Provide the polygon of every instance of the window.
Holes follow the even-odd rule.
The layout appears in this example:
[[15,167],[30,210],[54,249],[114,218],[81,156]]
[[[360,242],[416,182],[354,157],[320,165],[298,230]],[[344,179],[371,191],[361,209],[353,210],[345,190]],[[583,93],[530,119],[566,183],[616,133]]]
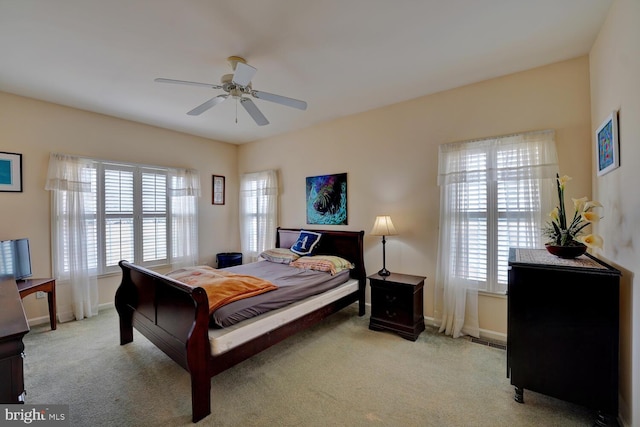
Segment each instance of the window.
[[[85,159],[80,172],[81,180],[89,185],[82,195],[82,223],[87,267],[98,275],[119,271],[118,261],[125,260],[144,266],[173,264],[185,257],[192,258],[197,251],[197,239],[195,246],[185,246],[194,239],[183,226],[186,217],[190,229],[197,227],[196,198],[190,196],[186,205],[179,195],[195,195],[191,192],[179,194],[187,185],[193,185],[175,169]],[[61,273],[67,273],[70,269],[69,257],[71,252],[69,246],[74,239],[67,237],[75,223],[69,211],[74,207],[67,200],[73,192],[67,191],[56,191],[57,207],[54,211],[54,221],[59,229],[55,236],[59,250],[55,252],[60,259],[56,264]],[[192,180],[198,185],[197,172],[193,171],[196,179]]]
[[169,222],[167,180],[167,170],[136,166],[106,163],[100,163],[97,167],[100,178],[96,183],[97,191],[93,196],[100,213],[97,217],[97,235],[98,247],[96,264],[100,266],[99,272],[117,271],[119,261],[124,259],[142,265],[153,265],[168,264]]
[[448,277],[462,282],[477,283],[477,289],[495,293],[505,293],[507,284],[508,251],[510,247],[539,247],[543,244],[541,231],[553,192],[553,180],[557,171],[554,137],[552,130],[444,145],[440,147],[439,166],[439,184],[441,188],[441,247],[441,261],[438,268],[448,268]]
[[275,171],[265,171],[263,172],[251,173],[243,175],[241,180],[240,203],[240,215],[242,251],[249,261],[255,261],[262,251],[275,247],[275,241],[277,222],[277,198],[278,194],[277,175]]

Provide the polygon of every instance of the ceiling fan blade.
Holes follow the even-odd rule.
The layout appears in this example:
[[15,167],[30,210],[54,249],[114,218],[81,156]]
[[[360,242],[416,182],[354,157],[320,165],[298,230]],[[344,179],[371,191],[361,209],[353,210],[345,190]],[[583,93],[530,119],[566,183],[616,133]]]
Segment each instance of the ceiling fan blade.
[[242,105],[252,118],[253,118],[257,125],[261,126],[269,124],[269,122],[266,118],[252,101],[248,98],[241,98],[240,101]]
[[199,115],[207,110],[220,103],[227,99],[228,94],[223,94],[225,95],[220,95],[213,98],[196,107],[187,113],[189,115],[195,116]]
[[215,89],[222,89],[222,86],[214,84],[188,81],[177,80],[171,79],[161,78],[157,78],[153,80],[156,82],[178,84],[198,86],[205,87],[207,87]]
[[232,81],[236,84],[244,87],[249,84],[256,73],[257,69],[245,63],[241,62],[237,62],[235,70]]
[[278,95],[260,91],[254,90],[250,93],[256,98],[265,100],[277,103],[302,110],[306,110],[307,106],[307,102],[303,101]]

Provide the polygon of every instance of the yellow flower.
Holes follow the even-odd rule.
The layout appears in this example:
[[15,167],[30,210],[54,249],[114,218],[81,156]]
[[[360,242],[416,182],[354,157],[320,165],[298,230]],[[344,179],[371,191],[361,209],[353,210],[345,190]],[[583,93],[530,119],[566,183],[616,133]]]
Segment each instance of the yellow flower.
[[600,218],[596,213],[590,212],[583,212],[581,215],[582,220],[589,222],[597,222]]
[[602,207],[602,205],[597,201],[589,201],[585,204],[584,209],[586,211],[587,211],[595,207]]
[[553,221],[557,222],[559,217],[559,211],[557,207],[556,206],[549,214]]
[[568,181],[572,179],[572,178],[566,175],[563,176],[558,178],[558,181],[560,186],[563,191],[565,186],[565,185]]
[[587,197],[583,197],[579,199],[572,198],[576,212],[581,212],[584,210],[586,210],[585,206],[588,201]]
[[590,234],[583,237],[579,238],[579,242],[580,241],[588,247],[591,248],[602,248],[603,242],[603,238],[598,235]]

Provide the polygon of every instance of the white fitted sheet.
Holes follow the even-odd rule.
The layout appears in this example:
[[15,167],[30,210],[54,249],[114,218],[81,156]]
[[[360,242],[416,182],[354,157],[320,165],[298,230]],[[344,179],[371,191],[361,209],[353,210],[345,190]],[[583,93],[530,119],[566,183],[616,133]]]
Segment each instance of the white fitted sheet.
[[321,294],[313,296],[279,309],[268,312],[228,327],[218,329],[214,328],[209,328],[209,338],[212,355],[219,355],[287,323],[354,292],[358,289],[358,280],[352,279],[339,286]]

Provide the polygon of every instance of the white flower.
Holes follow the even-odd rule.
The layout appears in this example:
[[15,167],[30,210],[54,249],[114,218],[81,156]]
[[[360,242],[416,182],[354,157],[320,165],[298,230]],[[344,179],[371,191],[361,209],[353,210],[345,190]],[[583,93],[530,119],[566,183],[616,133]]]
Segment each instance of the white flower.
[[578,199],[573,199],[574,209],[573,219],[569,222],[564,204],[564,192],[566,183],[573,178],[566,175],[561,177],[557,173],[556,178],[558,200],[559,204],[551,211],[549,215],[551,219],[545,227],[544,231],[549,239],[548,243],[557,246],[573,246],[577,242],[581,242],[590,247],[602,247],[603,239],[599,236],[590,234],[583,238],[579,237],[588,225],[599,221],[600,217],[596,213],[592,212],[592,208],[603,207],[598,201],[590,201],[586,196]]

